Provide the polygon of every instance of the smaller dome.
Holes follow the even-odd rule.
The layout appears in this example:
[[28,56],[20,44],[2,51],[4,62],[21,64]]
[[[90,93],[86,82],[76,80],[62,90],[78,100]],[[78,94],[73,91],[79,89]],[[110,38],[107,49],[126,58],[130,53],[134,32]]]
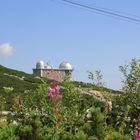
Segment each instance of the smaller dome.
[[44,61],[40,61],[36,63],[36,69],[44,69]]
[[73,70],[72,66],[69,62],[65,61],[64,61],[59,65],[59,69],[69,70]]
[[53,69],[53,66],[51,64],[47,63],[47,66],[46,64],[45,69]]

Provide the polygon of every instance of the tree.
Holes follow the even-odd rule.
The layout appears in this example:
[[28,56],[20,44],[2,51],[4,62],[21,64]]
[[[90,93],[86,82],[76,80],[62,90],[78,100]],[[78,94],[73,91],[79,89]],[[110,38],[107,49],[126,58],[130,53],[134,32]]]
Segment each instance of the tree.
[[125,92],[134,93],[138,93],[140,90],[140,61],[136,59],[132,59],[129,64],[129,65],[120,66],[120,68],[119,66],[120,70],[122,73],[124,77],[124,79],[122,81],[124,85],[123,84],[123,89]]
[[116,96],[114,101],[113,102],[113,109],[111,113],[110,112],[111,116],[112,122],[113,127],[123,134],[127,134],[131,132],[137,131],[137,127],[138,129],[140,126],[140,104],[140,65],[140,61],[136,59],[132,59],[129,63],[128,65],[121,66],[119,67],[121,72],[123,73],[124,78],[122,82],[123,82],[123,88],[122,88],[124,92],[122,95],[118,96]]
[[95,70],[95,72],[94,73],[90,71],[87,71],[88,75],[88,77],[91,81],[92,79],[93,84],[97,85],[98,86],[102,86],[105,84],[102,82],[103,76],[101,72],[101,70]]

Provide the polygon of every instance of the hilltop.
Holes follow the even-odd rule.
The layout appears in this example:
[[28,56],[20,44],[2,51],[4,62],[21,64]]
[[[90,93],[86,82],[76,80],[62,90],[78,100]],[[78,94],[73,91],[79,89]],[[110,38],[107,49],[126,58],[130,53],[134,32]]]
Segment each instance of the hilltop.
[[[4,91],[3,87],[13,87],[14,89],[13,93],[25,93],[26,91],[30,91],[35,90],[38,86],[38,85],[42,83],[42,81],[40,77],[35,77],[31,74],[27,74],[27,73],[21,71],[15,70],[5,67],[1,65],[0,66],[0,93],[3,93]],[[96,94],[101,97],[102,96],[101,94],[105,95],[107,98],[112,95],[122,93],[119,91],[114,90],[104,87],[99,87],[90,83],[79,82],[77,81],[72,81],[71,83],[73,84],[75,88],[82,92],[87,93],[90,95],[94,94],[96,97]]]

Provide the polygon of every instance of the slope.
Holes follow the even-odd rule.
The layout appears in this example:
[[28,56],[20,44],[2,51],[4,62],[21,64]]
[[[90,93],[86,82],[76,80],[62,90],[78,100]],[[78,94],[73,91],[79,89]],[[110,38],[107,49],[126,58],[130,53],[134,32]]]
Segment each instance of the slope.
[[33,74],[28,74],[24,72],[19,71],[7,68],[1,65],[0,66],[0,93],[3,93],[4,92],[3,87],[13,87],[14,89],[14,91],[12,92],[21,93],[25,92],[29,90],[34,90],[38,85],[38,84],[42,83],[40,78],[36,78],[31,75]]

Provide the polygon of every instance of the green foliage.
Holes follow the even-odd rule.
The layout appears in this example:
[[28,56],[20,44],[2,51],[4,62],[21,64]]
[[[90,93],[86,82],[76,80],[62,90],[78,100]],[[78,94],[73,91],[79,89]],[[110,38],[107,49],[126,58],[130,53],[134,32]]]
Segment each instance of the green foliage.
[[76,81],[72,81],[71,84],[72,82],[75,87],[88,88],[95,90],[102,91],[100,92],[105,92],[116,95],[118,94],[122,94],[122,92],[120,91],[115,90],[107,88],[108,87],[102,87],[104,86],[100,87],[91,83],[87,83]]
[[88,78],[93,81],[94,79],[94,75],[91,71],[87,71],[88,75]]
[[11,91],[14,91],[12,92],[19,93],[24,93],[26,91],[31,90],[29,91],[36,89],[38,85],[42,83],[40,78],[36,78],[31,75],[32,74],[27,74],[23,72],[14,70],[4,67],[0,65],[0,93],[4,93],[5,91],[6,90],[2,88],[5,87],[12,87],[15,89]]
[[5,110],[6,106],[6,98],[2,95],[0,93],[0,111],[3,110]]
[[[116,98],[113,103],[113,109],[110,115],[111,115],[110,118],[111,124],[118,130],[122,133],[130,133],[130,132],[135,130],[140,126],[140,122],[134,120],[138,120],[138,119],[140,115],[140,94],[138,93],[133,94],[131,93],[126,93],[124,94],[120,95],[122,96],[116,97]],[[112,118],[112,122],[111,120]]]
[[134,59],[132,59],[130,63],[130,65],[120,66],[120,69],[124,76],[123,84],[123,89],[125,93],[124,93],[119,96],[115,97],[113,104],[113,109],[111,113],[107,116],[111,116],[109,118],[110,124],[111,124],[122,134],[128,134],[138,130],[136,129],[140,127],[140,118],[139,120],[140,114],[140,75],[140,64],[138,60]]
[[101,70],[95,70],[95,72],[94,73],[90,71],[87,71],[88,75],[88,77],[91,81],[92,79],[93,84],[98,85],[96,86],[101,86],[101,87],[105,84],[102,82],[103,76],[101,73]]
[[3,87],[4,91],[4,92],[8,93],[13,91],[15,89],[12,87]]
[[33,129],[31,125],[21,125],[19,128],[19,132],[18,132],[20,136],[21,139],[26,139],[27,140],[32,137],[32,129]]
[[[62,83],[61,86],[64,88],[61,88],[61,95],[63,96],[62,100],[61,100],[57,102],[50,102],[47,98],[48,85],[45,81],[44,84],[40,85],[35,91],[22,97],[22,100],[19,105],[13,105],[11,106],[11,110],[13,110],[15,115],[8,118],[7,117],[8,127],[13,121],[17,121],[17,125],[15,125],[16,129],[14,129],[13,136],[11,137],[17,136],[21,139],[32,140],[41,140],[52,139],[56,140],[67,139],[65,140],[71,139],[69,140],[76,139],[83,139],[83,140],[90,136],[86,134],[86,131],[82,130],[82,125],[83,127],[86,123],[85,119],[86,111],[86,110],[92,106],[95,106],[102,105],[92,97],[88,95],[82,94],[78,91],[75,89],[73,84],[69,82]],[[59,110],[59,116],[61,116],[57,118],[54,114],[54,109],[56,108],[60,109]],[[99,115],[100,116],[96,116],[99,125],[102,117]],[[20,110],[20,106],[22,102],[23,110],[23,111]],[[20,95],[17,99],[21,100],[21,99]],[[59,128],[59,129],[56,128],[57,124]],[[94,130],[96,128],[90,127]],[[97,133],[99,132],[98,130]]]
[[122,81],[124,85],[123,88],[124,91],[127,92],[132,93],[136,93],[140,91],[140,61],[136,59],[132,59],[129,64],[129,65],[120,66],[120,70],[123,74],[124,78],[124,80]]
[[75,140],[87,140],[88,136],[88,135],[84,133],[84,132],[80,130],[80,132],[79,130],[75,137]]
[[132,140],[132,138],[130,136],[126,135],[125,136],[117,132],[112,132],[110,133],[106,136],[104,140]]
[[[109,89],[104,87],[100,88],[96,85],[77,82],[76,81],[72,82],[67,81],[60,83],[61,87],[61,91],[62,99],[57,101],[52,101],[48,100],[48,80],[44,79],[37,79],[37,82],[31,75],[27,75],[24,73],[16,71],[12,71],[3,67],[0,67],[0,78],[3,76],[2,80],[0,79],[2,92],[4,94],[0,94],[0,102],[1,104],[0,109],[2,110],[6,109],[12,112],[6,118],[6,124],[0,125],[0,140],[61,140],[125,140],[129,140],[132,138],[128,134],[139,126],[139,124],[137,121],[140,115],[140,96],[139,91],[134,94],[130,93],[123,93]],[[106,106],[106,102],[99,101],[92,96],[85,94],[81,93],[78,89],[80,87],[84,88],[89,88],[102,91],[106,91],[109,93],[114,93],[117,94],[116,95],[112,102],[113,102],[113,109],[109,113],[104,113]],[[15,75],[21,78],[24,74],[24,80],[20,80],[16,77],[8,75]],[[30,93],[18,94],[26,90],[30,90]],[[6,92],[12,92],[9,94],[5,94],[3,87],[5,87]],[[9,74],[4,76],[4,69]],[[15,89],[12,91],[9,87],[13,87]],[[103,77],[99,77],[99,81]],[[139,88],[134,88],[137,90]],[[100,72],[97,74],[100,75]],[[122,93],[118,94],[115,93]]]
[[90,119],[88,116],[87,121],[87,122],[84,126],[83,128],[87,134],[91,136],[95,136],[101,140],[103,140],[103,139],[105,135],[105,117],[103,113],[101,111],[99,107],[95,108],[96,107],[90,107],[92,108],[88,109],[88,113],[92,114],[91,115]]
[[16,135],[16,133],[17,127],[15,125],[11,124],[8,125],[1,128],[0,129],[0,140],[20,140],[19,136]]

